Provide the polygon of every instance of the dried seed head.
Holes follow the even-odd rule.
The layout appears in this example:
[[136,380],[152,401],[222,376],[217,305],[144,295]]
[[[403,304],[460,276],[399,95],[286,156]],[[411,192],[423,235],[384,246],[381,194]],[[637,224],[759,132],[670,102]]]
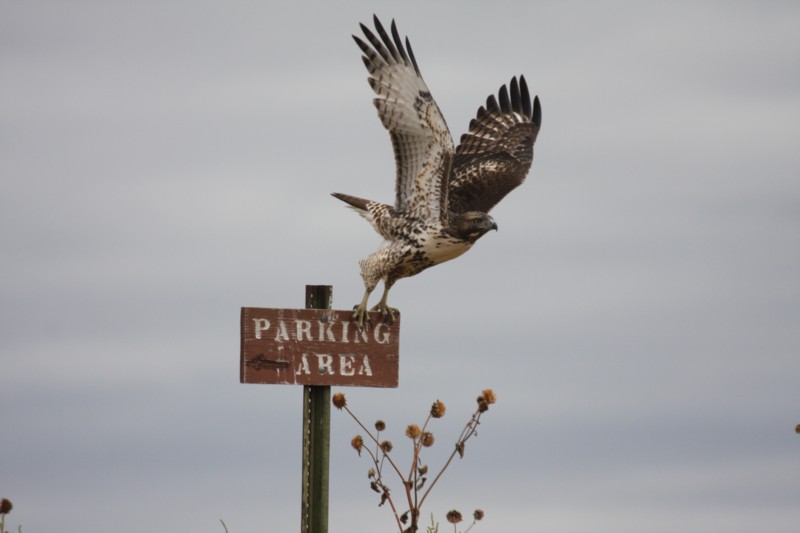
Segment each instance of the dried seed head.
[[491,389],[485,389],[482,393],[482,395],[487,404],[494,404],[496,401],[496,397],[494,393]]
[[458,523],[462,521],[462,516],[460,512],[456,510],[452,510],[447,513],[446,518],[448,522],[454,524]]
[[482,413],[488,411],[489,407],[489,405],[485,400],[483,396],[482,396],[478,398],[478,411]]
[[360,454],[361,449],[364,445],[364,443],[363,439],[360,435],[356,435],[351,441],[351,446]]
[[420,475],[424,475],[428,472],[428,468],[429,469],[427,465],[423,465],[418,468],[418,471]]
[[3,515],[7,514],[12,510],[13,506],[11,501],[7,499],[3,498],[0,502],[0,514],[4,514]]
[[393,444],[388,440],[386,440],[380,443],[380,447],[383,452],[383,453],[387,454],[391,452],[393,448]]
[[337,393],[333,395],[332,400],[333,405],[338,409],[342,410],[341,409],[346,406],[346,399],[344,394],[342,393]]
[[476,509],[473,514],[473,516],[475,521],[479,521],[483,519],[484,517],[484,511],[480,509]]
[[380,420],[379,420],[375,422],[375,427],[377,431],[384,431],[386,426],[384,421]]
[[422,432],[420,440],[421,444],[425,447],[429,447],[433,445],[435,441],[435,439],[432,433],[427,431],[423,433]]
[[368,471],[368,478],[371,479],[375,478],[376,474],[374,468],[370,468]]
[[407,437],[414,439],[418,438],[420,436],[421,432],[420,428],[415,424],[410,424],[406,429],[406,433],[405,431]]
[[800,434],[800,424],[798,424],[795,429],[796,431],[796,433]]
[[439,400],[433,403],[430,413],[433,418],[440,418],[445,415],[446,409],[445,404]]

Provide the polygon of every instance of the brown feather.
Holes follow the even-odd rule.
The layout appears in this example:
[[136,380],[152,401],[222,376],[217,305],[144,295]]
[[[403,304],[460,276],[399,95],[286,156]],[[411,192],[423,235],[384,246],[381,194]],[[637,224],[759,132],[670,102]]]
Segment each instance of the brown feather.
[[470,123],[469,132],[463,135],[455,155],[449,191],[449,209],[456,213],[471,211],[488,212],[511,191],[525,180],[533,159],[533,148],[541,121],[541,110],[537,96],[532,105],[525,77],[513,77],[510,83],[510,97],[508,87],[503,84],[498,93],[499,105],[494,95],[487,97],[486,108],[480,107],[475,117]]

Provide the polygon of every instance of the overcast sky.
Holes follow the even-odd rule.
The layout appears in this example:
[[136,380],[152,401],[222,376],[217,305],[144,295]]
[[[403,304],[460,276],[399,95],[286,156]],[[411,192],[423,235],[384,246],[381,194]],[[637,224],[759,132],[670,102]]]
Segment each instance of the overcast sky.
[[[0,495],[15,503],[5,525],[33,532],[221,531],[220,517],[234,533],[299,530],[301,387],[238,384],[240,307],[302,307],[305,284],[332,284],[335,308],[350,309],[363,294],[356,261],[378,247],[378,235],[328,193],[336,191],[392,202],[394,164],[388,136],[377,119],[360,53],[350,37],[374,12],[409,36],[423,74],[457,139],[486,97],[519,73],[542,100],[543,120],[531,176],[492,212],[499,226],[463,257],[396,284],[389,302],[403,311],[399,389],[342,389],[366,423],[384,418],[398,457],[409,457],[404,425],[422,421],[432,401],[442,399],[449,409],[433,428],[438,440],[427,456],[432,469],[447,455],[482,388],[491,387],[498,397],[463,459],[454,463],[422,510],[443,519],[448,509],[485,509],[486,519],[474,532],[797,532],[800,508],[800,307],[800,5],[792,2],[585,2],[322,2],[313,5],[246,1],[70,1],[0,0]],[[340,411],[332,414],[330,532],[392,531],[394,521],[367,484],[368,463],[348,446],[358,427]]]

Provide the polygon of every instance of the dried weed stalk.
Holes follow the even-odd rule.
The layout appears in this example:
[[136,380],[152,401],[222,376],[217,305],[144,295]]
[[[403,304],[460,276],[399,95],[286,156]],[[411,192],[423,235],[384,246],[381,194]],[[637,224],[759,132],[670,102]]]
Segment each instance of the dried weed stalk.
[[[436,439],[428,427],[431,419],[443,417],[446,411],[445,404],[438,400],[433,403],[422,427],[415,424],[408,425],[405,430],[405,436],[413,441],[412,459],[409,468],[402,468],[391,454],[394,447],[390,440],[381,440],[381,434],[386,428],[386,423],[379,419],[374,425],[374,432],[366,427],[347,406],[346,397],[341,393],[333,394],[332,403],[337,409],[346,411],[363,430],[371,445],[365,442],[365,437],[359,434],[351,440],[351,446],[361,455],[362,451],[366,452],[372,463],[368,473],[371,489],[380,495],[380,505],[389,504],[395,518],[399,533],[414,533],[419,531],[419,519],[422,506],[428,496],[456,455],[463,459],[467,440],[476,435],[481,417],[497,399],[491,389],[485,389],[477,399],[477,407],[456,441],[454,448],[446,462],[428,484],[429,468],[422,460],[422,449],[432,446]],[[385,479],[385,471],[394,472],[401,482],[403,489],[402,498],[398,499],[392,492]],[[447,521],[452,524],[454,533],[463,518],[459,511],[452,510],[446,514]],[[485,514],[479,509],[473,513],[473,521],[464,532],[468,532]],[[434,524],[432,519],[432,524],[428,531],[438,531],[438,524]]]

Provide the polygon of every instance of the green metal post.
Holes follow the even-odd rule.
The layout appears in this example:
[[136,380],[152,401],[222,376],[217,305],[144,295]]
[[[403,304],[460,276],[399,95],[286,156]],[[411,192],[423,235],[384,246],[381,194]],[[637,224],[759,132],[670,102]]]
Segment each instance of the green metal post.
[[[303,435],[301,533],[328,533],[329,474],[330,426],[330,386],[303,386]],[[306,308],[323,309],[330,309],[332,300],[332,287],[324,285],[306,285]]]

